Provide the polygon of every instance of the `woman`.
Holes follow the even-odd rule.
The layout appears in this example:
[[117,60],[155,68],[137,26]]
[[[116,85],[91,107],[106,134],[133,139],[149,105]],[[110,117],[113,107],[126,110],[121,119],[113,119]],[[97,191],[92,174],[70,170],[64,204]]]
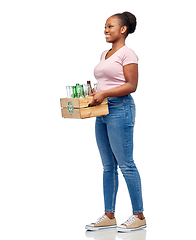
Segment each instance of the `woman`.
[[95,130],[97,143],[103,166],[103,179],[105,214],[94,223],[85,226],[87,230],[97,230],[107,228],[116,227],[116,220],[114,215],[115,211],[116,196],[118,188],[118,176],[117,167],[119,166],[125,179],[131,199],[133,211],[133,215],[116,229],[122,232],[126,232],[146,227],[146,222],[143,213],[143,204],[142,197],[140,176],[133,159],[133,131],[135,119],[135,106],[134,101],[130,94],[136,91],[138,80],[138,59],[135,53],[125,45],[125,40],[127,36],[135,31],[136,25],[136,19],[134,15],[128,12],[120,14],[116,14],[107,19],[104,32],[107,43],[112,43],[112,48],[108,51],[102,53],[100,62],[95,68],[94,74],[98,82],[98,92],[93,94],[94,97],[91,105],[96,105],[101,104],[104,98],[108,97],[109,115],[96,118]]

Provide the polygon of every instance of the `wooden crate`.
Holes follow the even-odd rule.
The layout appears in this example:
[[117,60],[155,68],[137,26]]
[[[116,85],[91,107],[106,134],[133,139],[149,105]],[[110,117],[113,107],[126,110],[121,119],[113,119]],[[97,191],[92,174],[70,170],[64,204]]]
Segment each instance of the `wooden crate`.
[[107,98],[105,98],[103,102],[100,105],[94,106],[89,107],[89,105],[92,101],[93,99],[92,95],[91,97],[79,98],[62,98],[60,99],[61,107],[62,117],[67,118],[74,118],[81,119],[93,117],[106,115],[109,113],[108,109]]

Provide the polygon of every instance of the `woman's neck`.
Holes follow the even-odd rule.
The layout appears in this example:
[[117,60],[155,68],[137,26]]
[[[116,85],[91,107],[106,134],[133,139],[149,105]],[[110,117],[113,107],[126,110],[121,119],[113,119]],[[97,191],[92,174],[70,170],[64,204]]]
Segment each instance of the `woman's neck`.
[[114,51],[116,51],[125,45],[125,41],[119,41],[121,42],[116,42],[112,44],[112,51],[116,52]]

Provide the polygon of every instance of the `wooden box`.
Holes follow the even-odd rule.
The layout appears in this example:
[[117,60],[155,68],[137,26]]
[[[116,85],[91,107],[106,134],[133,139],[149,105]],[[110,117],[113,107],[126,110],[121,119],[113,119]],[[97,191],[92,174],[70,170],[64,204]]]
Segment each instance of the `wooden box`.
[[92,102],[93,98],[91,95],[90,97],[80,98],[62,98],[60,99],[61,107],[62,117],[67,118],[74,118],[81,119],[93,117],[106,115],[109,113],[108,109],[107,98],[105,98],[103,102],[99,105],[95,106],[90,106],[89,108],[89,104]]

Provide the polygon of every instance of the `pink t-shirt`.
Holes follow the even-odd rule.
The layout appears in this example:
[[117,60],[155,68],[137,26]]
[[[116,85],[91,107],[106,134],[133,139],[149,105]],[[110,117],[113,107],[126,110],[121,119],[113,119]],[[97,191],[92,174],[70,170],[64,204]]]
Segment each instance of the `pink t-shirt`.
[[104,51],[101,56],[101,58],[99,64],[95,67],[94,71],[94,75],[97,80],[98,84],[98,91],[106,90],[115,88],[122,85],[127,82],[126,81],[124,76],[123,67],[124,66],[133,63],[139,64],[138,63],[138,58],[134,51],[127,47],[128,46],[124,46],[118,50],[112,55],[107,59],[105,59],[106,53],[107,55],[108,50]]

